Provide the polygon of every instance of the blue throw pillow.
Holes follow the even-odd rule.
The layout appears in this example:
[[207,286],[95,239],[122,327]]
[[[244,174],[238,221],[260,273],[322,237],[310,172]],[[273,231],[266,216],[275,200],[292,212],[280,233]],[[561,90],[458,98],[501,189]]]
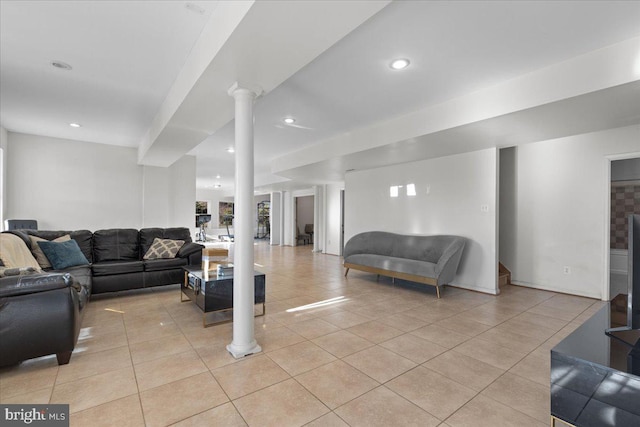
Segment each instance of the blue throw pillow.
[[55,270],[61,270],[73,266],[90,264],[82,252],[76,241],[72,239],[64,242],[38,241],[37,243]]

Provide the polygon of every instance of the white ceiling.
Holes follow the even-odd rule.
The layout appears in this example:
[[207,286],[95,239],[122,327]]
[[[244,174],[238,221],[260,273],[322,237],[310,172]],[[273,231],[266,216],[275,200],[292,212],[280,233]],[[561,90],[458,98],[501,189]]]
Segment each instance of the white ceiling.
[[[340,179],[346,169],[371,167],[428,155],[398,143],[379,148],[294,167],[276,176],[272,172],[274,160],[324,143],[330,139],[455,99],[640,35],[640,1],[526,2],[480,1],[462,2],[394,1],[338,41],[322,40],[328,47],[305,52],[280,44],[285,53],[300,59],[278,75],[288,77],[269,90],[255,105],[256,185],[266,190]],[[191,1],[203,14],[188,9],[184,1],[42,1],[0,1],[0,125],[11,131],[135,147],[143,141],[202,32],[223,10],[227,2]],[[570,113],[586,103],[595,118],[613,98],[602,93],[459,130],[445,137],[454,144],[453,135],[482,133],[482,129],[492,128],[491,134],[512,135],[512,141],[528,141],[589,129],[589,122]],[[201,144],[183,150],[197,156],[197,186],[203,189],[219,182],[227,195],[233,189],[233,159],[224,149],[233,144],[233,122],[219,116],[220,123],[204,132]],[[286,2],[263,1],[234,29],[237,36],[250,24],[264,44],[286,32],[262,24],[269,15],[276,23]],[[318,28],[331,28],[331,20],[317,12],[318,2],[296,2],[291,12],[301,21],[306,8],[319,27],[308,24],[296,29],[300,41],[318,40]],[[637,123],[640,119],[622,108],[602,126]],[[637,108],[629,94],[638,90],[628,86],[617,91],[615,102]],[[411,66],[403,71],[390,70],[388,63],[399,56],[411,59]],[[61,60],[75,67],[70,72],[50,67],[51,60]],[[288,115],[297,119],[293,126],[284,125],[281,120]],[[232,36],[226,46],[234,57],[242,54],[229,48],[234,40]],[[81,129],[69,129],[69,122],[83,123]],[[255,81],[261,78],[260,69],[251,71]],[[562,126],[564,113],[573,127]],[[222,48],[217,61],[228,60]],[[180,130],[172,129],[172,138],[180,138]],[[323,7],[338,7],[339,2],[329,2]],[[373,13],[367,10],[351,22]],[[359,2],[345,2],[342,7],[355,6]],[[200,99],[190,94],[185,103]],[[221,101],[230,109],[232,98]],[[486,138],[486,144],[495,144],[495,138]],[[341,32],[350,27],[345,20]]]

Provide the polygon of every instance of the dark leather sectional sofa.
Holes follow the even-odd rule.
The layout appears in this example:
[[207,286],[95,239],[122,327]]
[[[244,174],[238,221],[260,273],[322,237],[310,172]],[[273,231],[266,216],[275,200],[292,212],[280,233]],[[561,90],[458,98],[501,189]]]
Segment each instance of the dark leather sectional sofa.
[[[0,278],[0,366],[11,365],[27,359],[56,353],[59,365],[68,363],[78,337],[84,309],[92,294],[111,292],[178,283],[184,279],[183,266],[192,265],[200,266],[203,246],[192,242],[188,228],[146,228],[141,230],[131,229],[108,229],[91,232],[87,230],[69,231],[14,230],[6,232],[19,236],[31,249],[30,235],[50,240],[69,234],[75,240],[90,264],[70,267],[64,270],[48,270],[42,273]],[[156,237],[163,239],[181,240],[185,241],[175,258],[144,260],[144,256]]]

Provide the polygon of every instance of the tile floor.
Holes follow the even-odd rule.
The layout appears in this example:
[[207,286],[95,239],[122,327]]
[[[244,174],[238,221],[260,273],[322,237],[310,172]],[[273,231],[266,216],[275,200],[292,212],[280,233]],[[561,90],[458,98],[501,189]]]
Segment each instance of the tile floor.
[[201,311],[190,302],[180,303],[178,285],[94,297],[86,311],[78,344],[68,366],[57,366],[55,356],[36,359],[0,371],[0,403],[69,403],[72,426],[304,426],[438,426],[447,427],[549,426],[549,350],[601,306],[600,301],[513,286],[506,287],[498,297],[446,287],[439,301],[433,289],[393,285],[390,280],[352,270],[344,279],[340,257],[312,253],[309,247],[272,247],[260,242],[256,247],[256,262],[267,275],[267,316],[255,318],[256,337],[264,352],[237,361],[224,349],[233,336],[231,323],[203,329]]

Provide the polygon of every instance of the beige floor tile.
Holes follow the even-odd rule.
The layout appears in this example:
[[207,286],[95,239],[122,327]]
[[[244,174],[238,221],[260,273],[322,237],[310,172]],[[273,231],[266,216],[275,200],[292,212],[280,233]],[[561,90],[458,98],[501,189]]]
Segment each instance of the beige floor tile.
[[164,426],[180,421],[220,405],[229,400],[220,386],[208,371],[197,375],[157,387],[140,393],[140,398],[147,427]]
[[459,311],[446,307],[439,306],[435,304],[428,304],[403,312],[402,314],[419,319],[428,323],[433,323],[456,315]]
[[343,330],[311,340],[316,344],[331,353],[336,357],[341,358],[374,345],[374,344],[345,330]]
[[470,339],[470,336],[461,334],[436,325],[429,325],[411,332],[411,334],[450,349]]
[[371,320],[371,318],[363,315],[354,313],[347,311],[336,313],[324,316],[320,318],[340,328],[346,329],[359,324],[367,322]]
[[321,319],[315,318],[299,322],[293,323],[287,326],[290,329],[302,336],[308,339],[312,339],[341,330],[338,327]]
[[119,333],[124,334],[125,328],[124,322],[121,318],[120,320],[101,323],[97,323],[93,325],[85,325],[84,321],[80,332],[80,336],[98,336],[111,333]]
[[347,330],[374,343],[379,343],[403,334],[404,332],[400,330],[381,322],[375,321],[372,321],[364,323],[348,328]]
[[162,322],[152,325],[140,326],[137,324],[133,324],[133,326],[127,326],[127,337],[130,344],[138,343],[154,339],[158,339],[182,333],[181,332],[176,323],[172,321]]
[[517,364],[510,369],[509,372],[542,385],[548,388],[550,385],[550,356],[547,352],[546,356],[533,352],[528,355]]
[[550,407],[549,388],[516,375],[506,373],[485,389],[481,394],[498,401],[506,405],[542,422],[549,421]]
[[70,413],[74,413],[128,396],[134,394],[138,393],[134,372],[132,367],[125,368],[96,375],[67,383],[56,385],[54,387],[50,403],[65,403],[70,405]]
[[477,338],[490,342],[498,346],[507,348],[517,352],[530,352],[537,348],[544,341],[538,338],[534,338],[522,335],[496,327],[485,332],[477,336]]
[[320,347],[309,341],[305,341],[294,345],[270,352],[268,356],[292,376],[294,376],[334,361],[335,357]]
[[526,322],[537,327],[541,327],[554,330],[556,332],[563,328],[568,322],[564,320],[542,315],[538,315],[533,313],[528,312],[524,312],[519,315],[514,317],[513,320],[520,320]]
[[385,387],[381,386],[363,395],[336,409],[335,413],[352,427],[371,427],[406,426],[427,427],[436,426],[440,423],[438,419]]
[[389,316],[382,317],[376,320],[382,323],[389,325],[395,328],[405,332],[409,332],[418,329],[427,325],[428,323],[415,318],[415,317],[408,316],[400,313]]
[[235,359],[228,351],[225,344],[212,344],[205,347],[196,348],[196,350],[208,369],[213,370],[217,368],[238,362],[241,359]]
[[128,345],[127,339],[123,329],[122,331],[112,332],[96,335],[92,335],[90,331],[86,334],[82,333],[88,330],[83,330],[79,336],[78,340],[74,349],[74,353],[87,353],[98,352]]
[[538,339],[542,342],[557,333],[557,330],[548,328],[534,324],[521,318],[512,318],[497,326],[495,329],[499,331],[503,330],[516,333],[525,336]]
[[466,355],[501,369],[508,370],[526,356],[527,352],[517,352],[484,340],[479,338],[474,338],[454,348],[453,351]]
[[333,409],[377,387],[379,383],[375,381],[355,368],[340,360],[336,361],[300,375],[296,377],[296,380],[331,409]]
[[131,358],[129,348],[125,346],[99,352],[91,353],[79,353],[73,355],[72,360],[69,364],[60,366],[56,382],[56,384],[60,384],[99,374],[132,366]]
[[410,371],[388,382],[386,387],[399,394],[441,420],[444,420],[477,394],[477,392],[437,373],[429,369],[422,367],[417,367]]
[[285,381],[248,395],[234,401],[236,408],[250,426],[300,426],[312,421],[329,412],[329,409],[297,382],[292,379]]
[[195,427],[210,426],[233,427],[242,427],[247,425],[232,403],[226,403],[214,408],[188,418],[173,425],[173,427]]
[[55,355],[52,356],[28,360],[14,367],[3,368],[0,372],[0,400],[4,400],[13,396],[25,394],[46,388],[53,388],[57,375],[59,369]]
[[305,427],[349,427],[349,425],[345,423],[342,419],[335,414],[336,413],[331,412],[305,425]]
[[493,304],[485,304],[464,313],[471,319],[477,322],[491,326],[495,326],[521,313],[521,310],[512,309],[508,307],[504,307]]
[[480,391],[505,372],[505,371],[483,362],[452,350],[442,354],[426,362],[422,365],[474,390]]
[[0,398],[0,403],[5,404],[22,404],[26,403],[35,404],[48,404],[50,400],[53,389],[53,386],[42,389],[27,392],[23,394],[14,395],[10,397]]
[[195,350],[188,350],[190,351],[156,359],[138,364],[134,367],[139,390],[143,391],[165,384],[196,375],[207,370],[206,364],[204,364]]
[[551,306],[544,304],[540,304],[533,307],[526,312],[538,315],[542,315],[566,321],[571,321],[580,314],[580,312],[563,310],[565,309],[559,307]]
[[539,427],[548,426],[548,422],[543,423],[501,403],[481,395],[478,395],[446,420],[447,424],[453,427],[477,427],[516,426]]
[[211,372],[231,399],[235,399],[253,392],[259,390],[290,378],[289,374],[268,357],[263,355],[256,355],[256,356],[246,359],[234,364],[216,369]]
[[448,350],[448,349],[432,342],[423,339],[411,334],[405,334],[379,344],[379,345],[416,363],[420,364]]
[[70,425],[76,427],[109,427],[113,426],[126,427],[130,427],[145,426],[139,396],[135,394],[75,413],[70,415]]
[[258,343],[261,347],[263,352],[268,352],[304,341],[306,341],[304,337],[283,326],[271,329],[256,331],[255,336]]
[[178,354],[193,349],[188,341],[182,334],[172,336],[156,339],[130,345],[131,356],[134,364],[142,363],[145,362],[174,354]]
[[386,382],[394,378],[411,369],[417,365],[416,363],[399,355],[379,346],[375,346],[346,357],[343,360],[372,378],[381,383]]
[[437,322],[436,321],[435,325],[457,332],[464,335],[476,336],[486,331],[491,328],[491,326],[477,322],[467,317],[463,313]]

